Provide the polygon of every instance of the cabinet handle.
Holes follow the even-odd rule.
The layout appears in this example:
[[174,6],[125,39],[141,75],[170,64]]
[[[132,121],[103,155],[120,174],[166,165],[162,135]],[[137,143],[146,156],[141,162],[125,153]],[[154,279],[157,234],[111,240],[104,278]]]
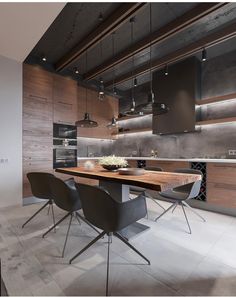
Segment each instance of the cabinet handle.
[[72,106],[73,104],[65,102],[59,101],[58,102],[58,103],[66,105]]
[[39,96],[30,94],[29,96],[32,98],[41,99],[45,101],[49,100],[48,99],[44,97]]

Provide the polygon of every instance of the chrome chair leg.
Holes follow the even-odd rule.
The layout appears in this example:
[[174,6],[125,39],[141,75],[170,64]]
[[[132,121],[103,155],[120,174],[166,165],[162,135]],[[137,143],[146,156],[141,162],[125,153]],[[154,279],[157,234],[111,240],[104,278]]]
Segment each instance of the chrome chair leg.
[[107,260],[107,270],[106,285],[106,296],[109,296],[109,273],[110,257],[110,247],[112,235],[109,232],[108,237],[108,245]]
[[62,218],[54,225],[46,232],[42,235],[43,238],[50,232],[58,225],[63,221],[70,215],[72,214],[70,213],[68,213]]
[[[53,221],[53,225],[55,225],[55,217],[54,213],[53,202],[49,205],[51,205],[52,215]],[[56,228],[54,228],[54,232],[56,232]]]
[[181,202],[190,210],[199,217],[204,221],[202,222],[206,222],[206,220],[194,209],[187,203],[184,201]]
[[168,208],[160,215],[154,220],[157,221],[159,219],[165,214],[169,211],[174,207],[179,204],[177,203],[179,202],[176,202],[174,203]]
[[73,216],[73,214],[71,214],[69,223],[67,232],[66,237],[64,244],[62,255],[63,258],[64,256],[65,250],[67,242],[70,229]]
[[189,230],[190,235],[192,233],[191,230],[189,222],[184,208],[184,206],[181,202],[181,206],[185,217]]

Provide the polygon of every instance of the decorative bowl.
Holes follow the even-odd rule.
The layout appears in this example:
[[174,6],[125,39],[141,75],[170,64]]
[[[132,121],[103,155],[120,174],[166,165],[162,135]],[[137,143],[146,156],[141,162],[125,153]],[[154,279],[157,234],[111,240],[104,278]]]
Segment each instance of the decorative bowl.
[[120,168],[122,167],[119,165],[102,165],[103,168],[109,171],[116,171]]

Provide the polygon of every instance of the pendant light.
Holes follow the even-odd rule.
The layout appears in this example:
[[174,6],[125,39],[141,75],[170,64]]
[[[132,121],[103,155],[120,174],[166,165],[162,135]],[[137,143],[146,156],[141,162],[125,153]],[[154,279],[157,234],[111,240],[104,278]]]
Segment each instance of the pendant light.
[[[75,125],[78,127],[85,128],[93,128],[98,126],[98,123],[97,122],[90,119],[90,116],[87,110],[87,103],[88,99],[87,92],[87,85],[86,87],[86,111],[84,115],[84,118],[82,120],[76,121]],[[87,72],[87,51],[86,49],[85,60],[86,64],[85,69],[86,67],[85,72]]]
[[[131,90],[132,97],[130,110],[124,113],[129,116],[133,116],[142,115],[143,113],[139,111],[136,110],[136,104],[134,96],[135,98],[135,84],[137,84],[137,81],[136,76],[134,79],[134,54],[132,54],[132,92]],[[133,17],[130,19],[131,29],[131,47],[132,47],[134,43],[133,36],[133,25],[135,21],[135,17]]]
[[[116,128],[117,126],[117,122],[115,117],[113,114],[113,116],[110,123],[107,126],[107,128],[112,129],[112,128]],[[115,68],[113,63],[113,89],[112,87],[113,91],[113,94],[116,95],[117,91],[116,92],[115,81]],[[115,32],[113,32],[112,35],[112,52],[113,58],[114,60],[115,52],[115,43],[114,38]],[[114,110],[114,105],[113,107],[113,112]]]
[[169,110],[169,108],[165,105],[167,104],[155,102],[155,98],[153,90],[152,70],[152,43],[151,39],[152,33],[152,3],[150,3],[149,8],[150,8],[149,13],[149,18],[150,24],[149,22],[150,34],[149,53],[150,53],[149,58],[149,66],[150,86],[150,92],[148,98],[148,102],[137,106],[137,110],[143,112],[143,114],[146,114],[155,113],[155,115],[160,115],[168,112]]

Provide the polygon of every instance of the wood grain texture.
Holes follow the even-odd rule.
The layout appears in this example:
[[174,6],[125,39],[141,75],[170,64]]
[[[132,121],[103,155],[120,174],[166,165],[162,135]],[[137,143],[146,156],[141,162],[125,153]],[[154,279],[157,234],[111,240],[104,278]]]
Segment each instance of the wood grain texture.
[[235,208],[236,206],[236,164],[218,163],[208,163],[207,166],[207,202],[213,204],[224,206],[224,207]]
[[137,186],[158,191],[163,191],[182,185],[193,182],[197,180],[202,180],[200,175],[187,174],[183,174],[164,172],[156,172],[146,171],[144,175],[140,176],[127,176],[121,175],[117,172],[110,172],[105,170],[100,166],[96,166],[93,171],[86,171],[83,167],[60,169],[56,169],[56,172],[82,177],[119,183]]

